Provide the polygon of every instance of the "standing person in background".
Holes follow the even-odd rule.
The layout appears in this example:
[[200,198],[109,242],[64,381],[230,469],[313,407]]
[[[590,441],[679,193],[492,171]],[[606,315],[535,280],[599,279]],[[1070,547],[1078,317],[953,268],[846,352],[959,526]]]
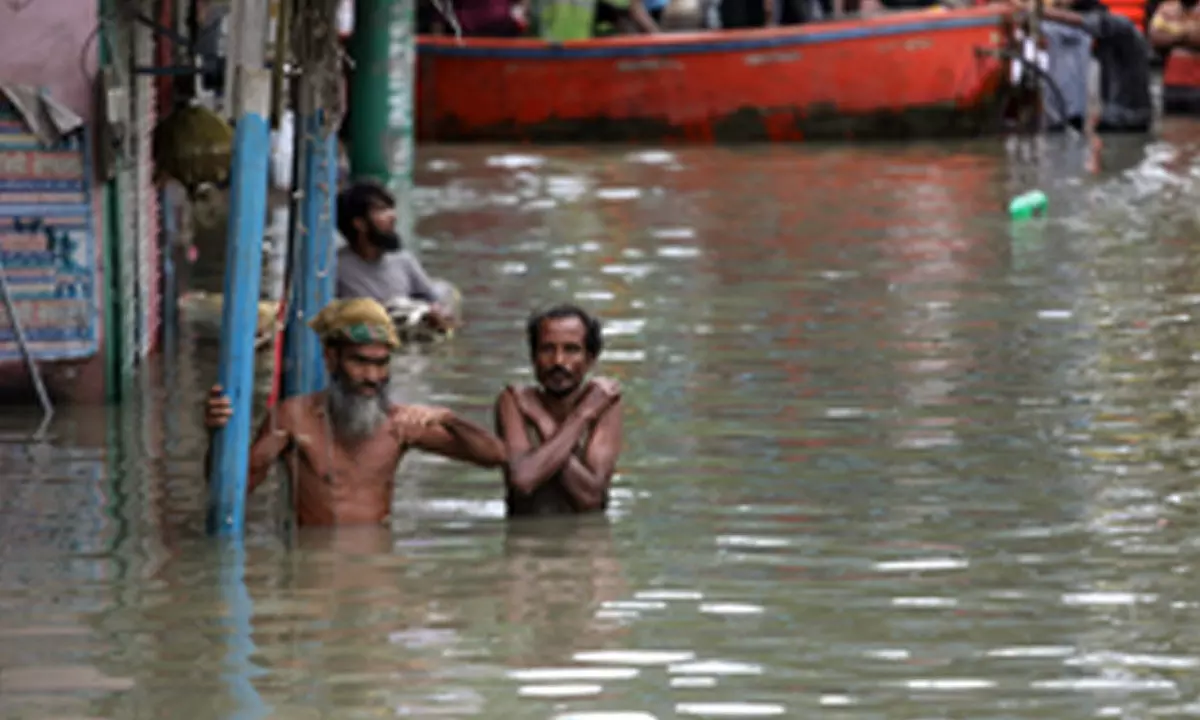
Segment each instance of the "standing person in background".
[[[647,34],[656,34],[660,31],[657,21],[651,12],[647,0],[596,0],[593,22],[593,35],[598,36],[636,32]],[[658,4],[658,18],[667,4],[667,0],[650,0]]]
[[720,0],[719,7],[720,24],[722,29],[740,29],[770,27],[776,25],[774,0]]
[[670,0],[643,0],[643,5],[650,18],[654,23],[658,29],[661,29],[664,14],[670,4]]
[[1200,2],[1196,0],[1166,0],[1157,7],[1149,24],[1149,40],[1154,49],[1164,57],[1162,100],[1164,113],[1200,113],[1200,16]]
[[[441,35],[452,35],[456,33],[454,23],[458,25],[457,31],[465,37],[518,37],[524,34],[528,26],[525,6],[521,0],[462,0],[452,3],[447,0],[442,4],[436,5],[426,0],[423,4],[429,5],[426,15],[432,34]],[[444,7],[452,17],[448,17],[441,11]]]

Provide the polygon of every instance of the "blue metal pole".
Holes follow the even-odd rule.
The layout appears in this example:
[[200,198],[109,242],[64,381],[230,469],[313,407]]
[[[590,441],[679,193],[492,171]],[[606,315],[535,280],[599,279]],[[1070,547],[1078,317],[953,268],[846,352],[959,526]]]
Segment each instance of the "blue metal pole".
[[320,391],[327,385],[322,349],[318,338],[307,325],[308,321],[333,299],[336,278],[335,203],[337,183],[337,139],[334,130],[326,126],[324,112],[317,111],[301,118],[300,129],[304,134],[301,176],[303,185],[298,224],[294,228],[297,246],[285,338],[285,354],[282,398]]
[[249,458],[256,336],[267,197],[269,134],[270,73],[263,68],[238,67],[243,109],[236,121],[232,164],[222,328],[218,373],[218,381],[229,398],[233,412],[230,422],[214,436],[208,529],[211,534],[240,538],[244,533],[246,487]]

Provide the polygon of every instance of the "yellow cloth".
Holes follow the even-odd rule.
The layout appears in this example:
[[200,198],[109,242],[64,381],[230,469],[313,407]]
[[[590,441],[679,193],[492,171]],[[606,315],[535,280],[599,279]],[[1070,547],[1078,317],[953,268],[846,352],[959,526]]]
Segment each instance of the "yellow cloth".
[[1164,3],[1155,13],[1151,20],[1150,29],[1174,33],[1182,33],[1187,31],[1192,19],[1192,15],[1177,4]]
[[1152,29],[1168,31],[1169,32],[1182,32],[1185,28],[1185,23],[1164,18],[1160,15],[1156,15],[1153,19],[1151,25]]
[[399,349],[401,343],[391,318],[385,308],[375,300],[367,298],[337,299],[325,307],[308,323],[324,343],[340,340],[356,344],[384,343],[392,350]]

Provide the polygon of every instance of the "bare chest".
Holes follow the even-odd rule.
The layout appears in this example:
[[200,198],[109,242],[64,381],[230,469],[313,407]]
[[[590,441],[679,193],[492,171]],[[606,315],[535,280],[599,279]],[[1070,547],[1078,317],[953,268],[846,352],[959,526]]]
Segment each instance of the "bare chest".
[[353,443],[339,439],[318,422],[304,424],[293,433],[299,474],[321,483],[331,490],[351,491],[390,487],[404,450],[400,440],[385,427],[373,436]]

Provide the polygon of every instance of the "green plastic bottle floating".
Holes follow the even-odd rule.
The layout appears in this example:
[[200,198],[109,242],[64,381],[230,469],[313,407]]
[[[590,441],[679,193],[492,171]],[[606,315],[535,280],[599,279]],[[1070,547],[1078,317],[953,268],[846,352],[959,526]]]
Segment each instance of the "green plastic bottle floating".
[[1041,190],[1032,190],[1012,199],[1009,206],[1009,212],[1011,220],[1022,220],[1046,215],[1049,200]]

